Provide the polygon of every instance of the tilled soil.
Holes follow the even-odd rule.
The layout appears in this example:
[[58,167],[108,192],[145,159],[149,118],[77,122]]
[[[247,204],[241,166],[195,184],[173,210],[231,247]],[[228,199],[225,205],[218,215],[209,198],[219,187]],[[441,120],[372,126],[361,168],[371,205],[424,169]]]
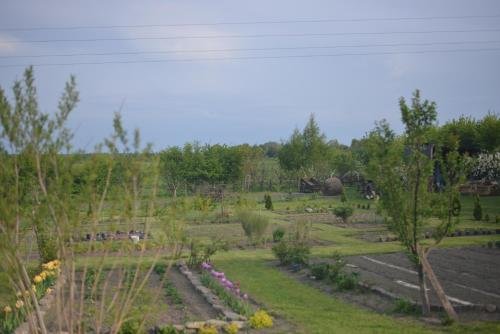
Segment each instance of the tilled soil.
[[[500,250],[476,247],[468,247],[457,249],[445,249],[433,250],[429,255],[429,261],[452,304],[467,307],[476,304],[485,305],[490,304],[500,308]],[[398,296],[419,302],[419,291],[417,274],[413,265],[405,254],[401,253],[360,256],[347,257],[347,263],[356,266],[353,270],[358,271],[362,281],[370,285],[381,287],[385,290]],[[440,305],[434,291],[430,289],[429,294],[431,305],[436,306]],[[496,312],[500,319],[500,311]]]

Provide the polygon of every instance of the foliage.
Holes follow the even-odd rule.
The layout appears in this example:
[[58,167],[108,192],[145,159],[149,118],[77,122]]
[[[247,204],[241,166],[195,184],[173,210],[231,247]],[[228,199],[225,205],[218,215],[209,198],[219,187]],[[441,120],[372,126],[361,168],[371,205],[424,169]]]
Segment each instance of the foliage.
[[347,201],[347,196],[346,198],[345,190],[342,190],[341,197],[341,202],[344,203]]
[[235,312],[244,316],[248,316],[252,313],[252,309],[250,305],[243,299],[237,296],[229,291],[224,287],[213,277],[206,271],[203,271],[200,278],[201,283],[205,286],[211,290],[220,298],[223,303],[229,307]]
[[157,329],[156,332],[158,334],[179,334],[185,332],[183,331],[181,332],[177,330],[174,326],[170,325],[166,325],[168,326],[164,326]]
[[237,214],[238,219],[240,222],[246,236],[251,240],[260,240],[264,235],[268,227],[269,223],[269,218],[259,213],[255,213],[251,211],[247,210],[240,210]]
[[500,178],[500,152],[497,152],[493,154],[485,154],[481,153],[469,163],[471,166],[470,175],[475,179],[487,181],[498,181]]
[[264,196],[265,208],[268,210],[273,210],[273,205],[271,196],[269,194],[265,194]]
[[345,205],[342,206],[333,208],[333,212],[334,214],[339,217],[345,222],[347,222],[348,218],[353,214],[353,210],[352,207]]
[[417,305],[406,299],[396,299],[394,303],[394,308],[393,306],[392,312],[401,314],[410,315],[416,315],[420,314],[420,310],[419,310]]
[[183,300],[175,286],[168,280],[164,280],[163,285],[166,295],[172,299],[173,303],[177,305],[181,305],[183,304]]
[[139,334],[146,333],[145,329],[144,331],[143,325],[141,321],[136,319],[132,319],[125,321],[121,327],[118,333],[121,334]]
[[195,240],[191,240],[189,251],[190,251],[189,255],[188,264],[191,267],[197,268],[204,262],[209,262],[212,256],[216,254],[219,251],[227,251],[228,247],[227,243],[223,240],[219,238],[211,241],[208,243],[201,243]]
[[335,281],[335,283],[338,290],[342,291],[347,290],[351,290],[357,287],[359,279],[359,274],[356,272],[341,272],[336,276]]
[[321,133],[313,114],[312,113],[302,133],[296,128],[287,142],[283,144],[278,156],[281,167],[285,170],[294,173],[297,178],[301,173],[313,176],[320,174],[324,175],[328,174],[328,160],[324,160],[328,153],[329,149],[325,135]]
[[232,323],[225,325],[223,328],[225,332],[225,333],[230,334],[237,334],[239,330],[238,325],[235,323]]
[[295,227],[295,232],[288,235],[288,240],[282,240],[277,244],[272,247],[272,252],[278,259],[281,265],[286,265],[295,264],[304,265],[308,263],[310,253],[309,236],[309,226],[302,222],[298,222]]
[[282,227],[277,227],[273,232],[273,242],[279,242],[284,238],[285,234],[286,233],[284,228]]
[[204,325],[198,329],[197,333],[200,334],[218,334],[218,331],[216,327],[212,325],[204,324],[206,325]]
[[480,221],[482,220],[482,208],[478,194],[477,193],[474,197],[474,203],[473,216],[475,220]]
[[272,317],[265,311],[263,310],[259,310],[249,318],[249,323],[252,328],[256,329],[269,328],[273,326],[273,321]]

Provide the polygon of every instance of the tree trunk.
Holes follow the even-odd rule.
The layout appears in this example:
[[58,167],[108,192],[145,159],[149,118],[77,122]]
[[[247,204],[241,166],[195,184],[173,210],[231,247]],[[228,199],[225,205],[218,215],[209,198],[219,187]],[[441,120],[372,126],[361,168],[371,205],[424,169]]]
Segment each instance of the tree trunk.
[[424,271],[427,275],[431,284],[448,316],[450,318],[456,321],[459,319],[454,309],[444,291],[431,266],[427,259],[425,252],[421,252],[421,257],[420,255],[422,266]]
[[425,276],[424,268],[423,267],[422,262],[421,262],[417,264],[418,276],[419,285],[420,289],[420,294],[422,305],[422,313],[424,316],[428,316],[430,312],[430,305],[429,300],[426,283]]

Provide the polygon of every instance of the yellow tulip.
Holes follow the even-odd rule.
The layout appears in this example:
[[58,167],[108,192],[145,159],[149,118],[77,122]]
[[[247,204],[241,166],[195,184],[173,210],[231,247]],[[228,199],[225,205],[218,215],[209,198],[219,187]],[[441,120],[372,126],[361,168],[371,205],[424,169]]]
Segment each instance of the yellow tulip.
[[17,300],[15,306],[18,310],[19,309],[24,306],[24,302],[21,300]]
[[42,277],[40,275],[36,275],[34,278],[34,282],[37,283],[39,283],[43,281]]
[[36,286],[34,285],[31,286],[33,292],[36,293]]
[[7,305],[7,306],[4,307],[4,312],[7,313],[11,313],[12,311],[11,307]]

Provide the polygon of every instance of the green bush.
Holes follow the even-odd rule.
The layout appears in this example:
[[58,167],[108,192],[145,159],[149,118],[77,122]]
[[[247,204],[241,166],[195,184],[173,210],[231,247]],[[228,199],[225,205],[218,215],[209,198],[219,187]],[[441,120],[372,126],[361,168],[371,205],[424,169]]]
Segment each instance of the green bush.
[[310,247],[307,243],[287,241],[282,240],[276,245],[271,248],[274,254],[278,259],[281,265],[300,264],[304,265],[308,263],[310,252]]
[[156,333],[159,334],[180,334],[185,332],[183,331],[179,331],[174,327],[172,325],[169,325],[159,328],[156,329]]
[[322,280],[328,277],[330,272],[330,269],[331,265],[327,263],[317,263],[319,264],[314,264],[310,267],[311,273],[317,280]]
[[344,222],[347,222],[347,220],[353,213],[353,209],[349,206],[341,206],[333,209],[333,213],[337,216],[341,218]]
[[153,271],[160,276],[162,276],[166,273],[167,265],[164,263],[158,263],[154,265]]
[[264,196],[265,208],[268,210],[273,210],[273,205],[271,196],[269,194],[265,194]]
[[475,220],[480,221],[482,218],[482,207],[480,203],[479,195],[476,194],[474,198],[474,203],[473,216]]
[[404,299],[396,299],[392,312],[397,313],[409,315],[415,315],[420,313],[420,310],[418,306],[408,300]]
[[269,218],[266,217],[260,214],[257,214],[250,211],[243,210],[238,212],[237,216],[240,221],[245,234],[250,240],[256,240],[254,239],[260,240],[264,235],[266,231],[269,224]]
[[348,273],[344,272],[341,272],[336,275],[335,282],[338,290],[342,291],[345,290],[351,290],[357,287],[359,280],[359,274],[356,272],[352,272]]
[[277,227],[273,232],[273,241],[276,242],[280,242],[283,238],[285,234],[285,232],[284,228],[280,227]]
[[139,334],[146,333],[142,325],[141,321],[135,319],[131,319],[124,322],[121,327],[118,333],[121,334]]

